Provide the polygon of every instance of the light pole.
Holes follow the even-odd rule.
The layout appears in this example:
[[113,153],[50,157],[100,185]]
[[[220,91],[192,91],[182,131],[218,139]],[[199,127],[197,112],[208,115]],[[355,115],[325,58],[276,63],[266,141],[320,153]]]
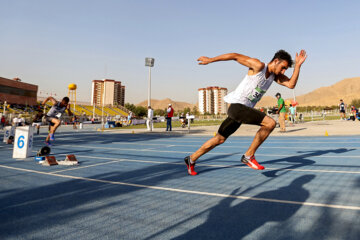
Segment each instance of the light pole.
[[102,129],[104,129],[104,106],[106,90],[105,81],[104,79],[103,90],[103,94],[102,109]]
[[149,75],[148,92],[148,106],[151,106],[151,67],[155,66],[154,65],[154,63],[155,59],[153,58],[145,58],[145,66],[148,66],[149,68]]
[[4,102],[3,111],[3,115],[5,116],[6,111],[7,101]]

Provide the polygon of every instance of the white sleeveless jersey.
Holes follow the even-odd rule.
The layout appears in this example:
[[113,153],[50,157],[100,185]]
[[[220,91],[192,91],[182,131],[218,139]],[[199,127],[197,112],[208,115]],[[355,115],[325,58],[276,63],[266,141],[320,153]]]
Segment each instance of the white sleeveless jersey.
[[62,107],[60,106],[60,102],[56,102],[58,103],[54,104],[46,115],[50,117],[56,117],[60,118],[63,112],[64,113],[66,109],[66,107]]
[[249,107],[254,107],[256,104],[262,97],[274,81],[275,80],[275,76],[272,72],[268,78],[265,76],[267,68],[267,63],[263,70],[255,75],[246,75],[242,82],[238,86],[235,90],[224,97],[225,102],[230,103],[239,103],[245,105]]

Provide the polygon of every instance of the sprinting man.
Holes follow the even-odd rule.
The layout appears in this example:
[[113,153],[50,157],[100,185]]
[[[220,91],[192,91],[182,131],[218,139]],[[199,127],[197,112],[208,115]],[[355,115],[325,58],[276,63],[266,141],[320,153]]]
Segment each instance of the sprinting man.
[[55,99],[53,97],[49,97],[44,100],[42,104],[45,105],[47,101],[51,101],[53,105],[46,115],[45,116],[46,121],[49,122],[50,128],[49,133],[45,141],[45,142],[48,146],[52,146],[50,141],[54,141],[55,139],[54,134],[57,128],[60,126],[61,122],[60,118],[63,113],[67,110],[69,115],[71,116],[73,115],[71,111],[70,110],[69,99],[68,97],[64,97],[61,102],[59,102]]
[[296,53],[294,70],[291,79],[284,75],[285,71],[291,66],[293,62],[290,55],[285,50],[279,50],[270,62],[266,64],[255,58],[251,58],[241,54],[233,53],[225,54],[212,58],[203,56],[198,59],[200,65],[206,65],[212,62],[234,60],[248,68],[248,72],[243,80],[234,91],[225,96],[224,100],[230,104],[228,111],[228,116],[223,122],[219,128],[218,133],[212,138],[206,142],[195,152],[191,155],[184,158],[189,174],[194,175],[198,174],[194,169],[196,160],[201,156],[208,152],[217,146],[225,142],[227,138],[237,130],[243,122],[245,124],[259,125],[260,127],[248,149],[241,158],[241,161],[250,167],[257,170],[266,169],[257,162],[254,155],[259,146],[263,143],[275,127],[276,123],[273,119],[262,112],[254,109],[255,104],[259,101],[274,81],[283,86],[293,89],[297,83],[301,67],[307,57],[306,52],[302,49],[299,54]]

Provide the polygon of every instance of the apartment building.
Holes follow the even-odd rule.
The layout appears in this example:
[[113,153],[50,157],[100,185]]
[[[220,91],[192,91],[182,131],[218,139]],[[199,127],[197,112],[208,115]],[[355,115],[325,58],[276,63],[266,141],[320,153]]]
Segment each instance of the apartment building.
[[199,110],[201,114],[207,113],[214,114],[226,114],[227,112],[227,105],[225,101],[224,102],[224,98],[227,94],[227,88],[224,88],[216,86],[209,86],[211,87],[202,88],[198,89]]
[[106,106],[120,105],[123,106],[125,105],[125,86],[122,85],[120,81],[116,81],[111,79],[106,79],[102,80],[93,80],[92,83],[92,97],[91,102],[92,106],[93,104],[101,106],[104,104]]

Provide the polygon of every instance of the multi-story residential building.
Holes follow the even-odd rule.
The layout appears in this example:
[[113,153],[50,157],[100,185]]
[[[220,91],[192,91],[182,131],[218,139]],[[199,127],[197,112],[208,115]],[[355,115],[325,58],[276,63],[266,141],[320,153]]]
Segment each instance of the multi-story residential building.
[[102,80],[93,80],[92,83],[92,95],[91,104],[100,105],[104,105],[108,106],[119,105],[124,106],[125,102],[125,86],[121,85],[121,83],[122,82],[109,79],[106,79]]
[[215,86],[211,87],[203,88],[198,89],[199,103],[199,110],[201,114],[207,113],[214,114],[226,114],[227,112],[227,105],[225,101],[224,102],[224,98],[227,94],[227,88],[217,87],[219,86]]

